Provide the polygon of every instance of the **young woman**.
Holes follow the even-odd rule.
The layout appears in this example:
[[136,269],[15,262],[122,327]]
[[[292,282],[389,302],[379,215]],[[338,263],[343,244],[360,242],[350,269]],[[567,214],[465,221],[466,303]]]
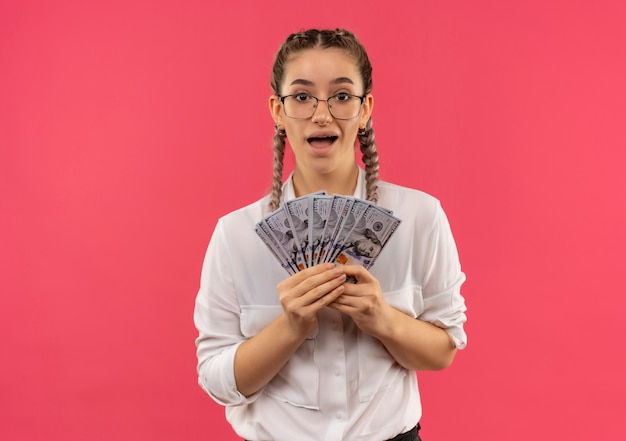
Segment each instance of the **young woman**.
[[[306,441],[331,440],[419,440],[418,429],[422,411],[415,371],[446,368],[467,341],[463,328],[466,307],[459,288],[465,280],[449,225],[438,200],[424,193],[378,180],[378,160],[371,117],[373,108],[371,66],[365,50],[352,33],[339,30],[309,30],[290,35],[276,54],[271,83],[274,93],[269,99],[270,112],[275,122],[273,189],[265,198],[219,219],[206,253],[194,317],[199,333],[197,344],[199,383],[213,399],[226,407],[227,418],[238,435],[248,440]],[[318,191],[367,199],[393,212],[402,222],[369,271],[359,265],[318,264],[289,277],[255,234],[254,225],[286,201]],[[295,169],[283,184],[282,180],[285,139],[295,155]],[[358,167],[354,152],[358,140],[365,169]]]

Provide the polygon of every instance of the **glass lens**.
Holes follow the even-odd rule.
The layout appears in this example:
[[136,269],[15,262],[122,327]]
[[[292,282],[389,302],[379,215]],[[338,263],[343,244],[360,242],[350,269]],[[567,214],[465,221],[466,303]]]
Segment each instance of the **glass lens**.
[[338,119],[352,119],[360,114],[361,106],[361,99],[358,97],[342,94],[329,98],[328,102],[332,116]]
[[[340,119],[351,119],[356,117],[360,114],[362,101],[360,97],[351,96],[347,94],[339,94],[328,99],[327,103],[333,118]],[[313,116],[318,102],[316,98],[305,94],[296,94],[298,95],[286,96],[283,101],[285,113],[288,117],[300,119],[307,119]]]
[[284,100],[284,107],[285,113],[288,117],[302,119],[306,119],[311,118],[315,110],[316,104],[317,102],[315,98],[304,94],[297,94],[299,95],[287,96]]

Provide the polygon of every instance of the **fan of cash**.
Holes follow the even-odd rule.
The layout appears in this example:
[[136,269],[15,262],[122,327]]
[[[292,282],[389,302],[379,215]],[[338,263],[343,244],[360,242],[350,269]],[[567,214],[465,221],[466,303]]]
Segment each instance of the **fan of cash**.
[[328,195],[324,192],[318,192],[288,201],[275,211],[268,215],[255,225],[255,231],[287,272],[292,274],[314,265],[326,262],[335,262],[342,265],[349,264],[361,265],[367,268],[371,267],[387,242],[401,222],[392,212],[371,202],[357,198],[337,195]]

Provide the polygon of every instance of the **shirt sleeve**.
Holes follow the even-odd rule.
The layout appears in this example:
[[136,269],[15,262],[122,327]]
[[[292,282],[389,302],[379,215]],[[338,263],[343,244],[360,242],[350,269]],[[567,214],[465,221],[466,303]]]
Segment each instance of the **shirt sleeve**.
[[241,331],[239,302],[234,287],[230,263],[231,259],[226,242],[223,223],[220,219],[217,224],[207,250],[203,264],[199,291],[196,300],[194,314],[194,322],[199,334],[196,341],[198,364],[197,368],[199,384],[215,401],[224,406],[232,406],[245,404],[255,401],[259,393],[246,397],[237,390],[234,373],[234,361],[237,348],[245,339]]
[[448,220],[440,204],[438,203],[430,232],[426,240],[427,246],[422,291],[424,302],[424,312],[417,318],[431,323],[447,331],[450,335],[458,349],[466,348],[467,338],[463,326],[467,318],[465,313],[467,309],[460,289],[465,280],[465,275],[461,270],[457,249]]

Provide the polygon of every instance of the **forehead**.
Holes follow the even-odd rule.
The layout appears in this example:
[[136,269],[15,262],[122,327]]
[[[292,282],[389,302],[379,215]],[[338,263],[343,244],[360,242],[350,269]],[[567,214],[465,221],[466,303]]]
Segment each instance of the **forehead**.
[[362,88],[362,79],[356,61],[353,56],[341,49],[333,48],[320,49],[321,48],[309,49],[297,53],[292,56],[285,66],[284,86],[288,86],[298,80],[306,80],[310,82],[315,86],[322,87],[332,83],[339,78],[347,78],[351,80],[357,88]]

